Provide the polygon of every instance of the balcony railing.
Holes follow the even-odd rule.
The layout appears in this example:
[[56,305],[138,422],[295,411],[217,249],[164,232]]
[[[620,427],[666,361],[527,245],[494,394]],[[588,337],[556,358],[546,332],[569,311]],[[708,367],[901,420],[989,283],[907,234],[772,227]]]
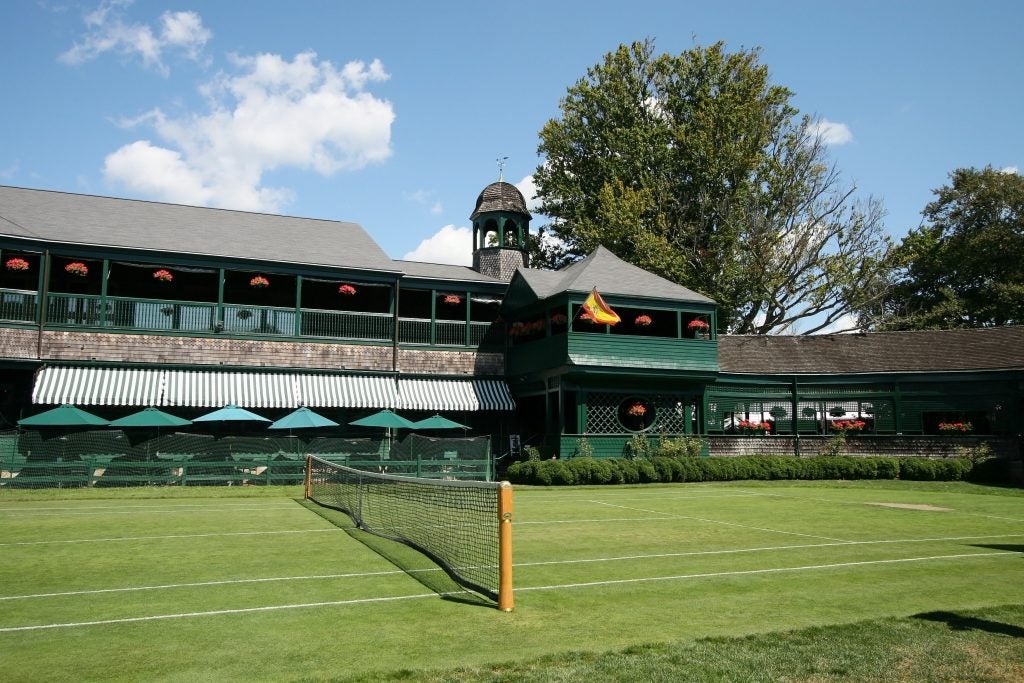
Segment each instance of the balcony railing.
[[[47,325],[164,332],[205,333],[222,332],[229,335],[315,338],[390,343],[394,333],[394,319],[391,314],[290,308],[217,303],[140,299],[80,294],[50,293],[47,298],[45,321]],[[400,318],[400,343],[453,347],[476,347],[494,340],[493,326],[489,323],[439,320],[415,318]],[[38,299],[36,292],[0,289],[0,321],[36,322]]]

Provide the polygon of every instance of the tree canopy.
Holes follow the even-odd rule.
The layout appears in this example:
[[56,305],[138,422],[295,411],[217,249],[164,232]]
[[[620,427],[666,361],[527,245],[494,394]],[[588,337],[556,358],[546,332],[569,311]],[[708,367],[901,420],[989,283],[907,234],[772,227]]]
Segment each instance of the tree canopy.
[[889,244],[882,229],[882,208],[876,201],[856,202],[853,188],[843,186],[838,171],[830,164],[815,121],[790,105],[791,91],[773,83],[756,50],[728,53],[722,43],[692,49],[678,55],[656,54],[651,40],[620,46],[570,88],[560,104],[561,116],[546,123],[540,133],[539,153],[546,158],[534,175],[541,212],[553,220],[543,230],[558,239],[535,255],[535,261],[556,267],[582,257],[601,244],[627,261],[716,299],[720,306],[720,328],[735,333],[814,332],[849,319],[849,312],[866,308],[883,294]]
[[879,310],[876,325],[883,329],[930,329],[963,328],[1024,324],[1024,177],[1015,172],[1004,172],[988,167],[983,169],[963,168],[950,173],[951,183],[934,191],[935,199],[924,208],[922,225],[908,234],[893,252],[902,267],[896,274],[894,287]]

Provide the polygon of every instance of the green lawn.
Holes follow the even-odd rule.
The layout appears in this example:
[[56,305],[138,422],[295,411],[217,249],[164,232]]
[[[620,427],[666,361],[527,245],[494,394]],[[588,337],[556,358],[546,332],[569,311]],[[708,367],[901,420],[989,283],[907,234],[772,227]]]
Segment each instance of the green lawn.
[[[1024,593],[1024,491],[958,484],[898,482],[738,482],[732,483],[516,490],[514,537],[516,611],[506,615],[473,596],[439,594],[457,590],[429,562],[401,547],[344,530],[345,516],[302,504],[295,489],[238,489],[0,493],[0,663],[4,680],[312,680],[364,678],[562,680],[613,680],[618,672],[669,671],[708,658],[704,680],[748,680],[743,671],[759,672],[766,681],[790,675],[768,664],[773,653],[794,666],[794,679],[872,678],[880,664],[952,630],[951,621],[969,613],[999,628],[962,630],[1008,642],[1009,661],[1024,659]],[[860,642],[859,653],[880,647],[871,669],[858,669],[840,644]],[[931,613],[954,614],[944,619],[897,619]],[[814,653],[800,660],[784,653],[801,649]],[[819,636],[832,646],[805,646]],[[1006,651],[987,643],[976,646],[998,653]],[[957,659],[941,671],[959,672]],[[1015,680],[995,672],[988,680]]]

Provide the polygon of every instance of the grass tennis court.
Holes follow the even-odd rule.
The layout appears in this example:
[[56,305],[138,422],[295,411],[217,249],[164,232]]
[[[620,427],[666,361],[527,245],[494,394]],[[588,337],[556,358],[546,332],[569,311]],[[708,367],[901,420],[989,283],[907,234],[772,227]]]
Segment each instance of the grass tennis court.
[[742,636],[881,618],[1024,604],[1024,492],[959,484],[896,482],[740,482],[730,483],[516,490],[514,530],[516,610],[506,615],[476,596],[462,593],[432,565],[407,549],[342,528],[347,517],[303,505],[295,488],[123,491],[91,491],[65,496],[44,492],[0,496],[0,664],[4,680],[317,680],[398,675],[520,661],[566,652],[604,652],[648,643],[689,642],[712,636]]

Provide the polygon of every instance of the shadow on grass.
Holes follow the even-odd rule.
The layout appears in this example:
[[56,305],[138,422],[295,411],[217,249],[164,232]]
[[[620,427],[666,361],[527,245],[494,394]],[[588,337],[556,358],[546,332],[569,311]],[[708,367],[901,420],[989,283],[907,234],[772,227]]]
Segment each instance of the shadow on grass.
[[495,603],[460,586],[439,566],[428,557],[416,549],[399,542],[377,536],[358,528],[347,514],[337,510],[321,506],[304,499],[296,498],[295,501],[332,524],[344,530],[348,535],[379,555],[425,587],[445,600],[480,607],[496,608]]
[[1020,553],[1024,553],[1024,545],[1018,544],[972,544],[973,547],[1005,551]]
[[914,618],[928,621],[945,623],[953,631],[962,631],[975,630],[1018,638],[1024,638],[1024,628],[1018,626],[970,616],[966,616],[950,612],[938,611],[914,615]]

